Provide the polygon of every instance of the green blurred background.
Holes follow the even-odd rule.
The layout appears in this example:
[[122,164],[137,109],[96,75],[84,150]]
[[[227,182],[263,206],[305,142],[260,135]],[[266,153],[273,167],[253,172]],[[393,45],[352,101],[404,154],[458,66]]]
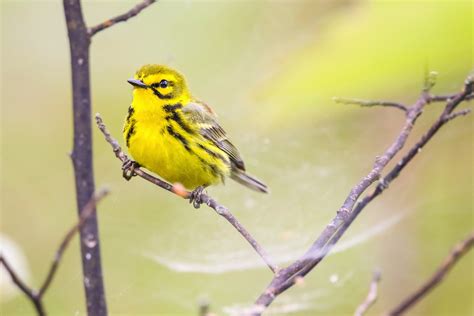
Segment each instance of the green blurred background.
[[[230,181],[208,191],[231,210],[280,264],[288,263],[303,252],[333,216],[352,186],[370,170],[375,156],[381,153],[397,134],[404,119],[399,111],[384,108],[368,109],[333,103],[332,96],[395,100],[410,103],[418,97],[425,67],[440,72],[435,93],[457,92],[473,67],[473,1],[160,1],[135,18],[94,36],[91,48],[91,75],[93,112],[100,112],[113,135],[121,140],[122,123],[131,100],[131,88],[125,81],[144,63],[170,64],[184,73],[194,94],[214,107],[221,122],[243,154],[250,172],[267,182],[273,193],[262,196]],[[111,315],[197,315],[199,301],[209,300],[212,311],[221,316],[250,305],[272,277],[255,253],[228,223],[205,207],[195,212],[187,203],[137,178],[127,183],[121,177],[120,164],[98,131],[94,128],[94,163],[97,186],[107,185],[113,193],[99,207],[104,276],[109,310]],[[40,284],[61,238],[76,219],[73,173],[68,154],[72,147],[71,85],[68,46],[61,1],[1,1],[1,233],[19,246],[26,256],[31,285]],[[373,270],[381,268],[380,298],[368,315],[377,315],[391,307],[428,278],[455,243],[473,229],[473,115],[455,120],[438,134],[386,192],[363,212],[341,241],[340,247],[309,275],[304,284],[281,295],[271,308],[275,314],[308,315],[351,315],[366,294]],[[474,254],[470,253],[455,267],[443,284],[412,310],[410,315],[473,315]],[[76,238],[67,252],[44,302],[50,315],[85,315],[78,242]],[[93,25],[129,9],[136,1],[103,1],[84,1],[83,8],[87,24]],[[31,304],[18,292],[2,289],[1,315],[34,314]],[[441,111],[442,104],[427,107],[409,142],[415,141]]]

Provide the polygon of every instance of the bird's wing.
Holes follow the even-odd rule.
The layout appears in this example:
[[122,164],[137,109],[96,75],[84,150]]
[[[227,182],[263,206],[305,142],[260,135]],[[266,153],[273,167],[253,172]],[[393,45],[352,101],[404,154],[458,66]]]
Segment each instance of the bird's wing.
[[238,150],[229,140],[223,128],[218,124],[216,115],[209,106],[204,103],[198,102],[191,102],[182,108],[182,112],[188,120],[198,127],[201,135],[227,154],[228,155],[233,166],[245,172],[245,166]]

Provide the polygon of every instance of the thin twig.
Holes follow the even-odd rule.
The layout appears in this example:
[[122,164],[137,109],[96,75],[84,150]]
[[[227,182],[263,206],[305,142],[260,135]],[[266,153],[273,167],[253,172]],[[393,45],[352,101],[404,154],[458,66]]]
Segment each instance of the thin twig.
[[[459,94],[452,94],[448,95],[430,95],[429,98],[428,97],[430,103],[437,102],[445,102],[449,101],[458,95]],[[471,93],[471,94],[465,97],[465,101],[469,101],[473,99],[474,99],[474,94]]]
[[137,15],[143,10],[155,2],[157,0],[144,0],[131,9],[125,13],[105,21],[95,26],[88,29],[89,36],[92,37],[97,33],[114,25],[121,22],[124,22],[133,17]]
[[406,298],[398,305],[389,312],[387,314],[391,316],[401,315],[402,314],[412,307],[438,285],[444,278],[447,274],[461,258],[464,255],[474,246],[474,232],[471,232],[469,236],[454,247],[448,256],[437,270],[431,277],[429,280],[413,293]]
[[11,277],[13,283],[27,296],[34,306],[39,316],[43,316],[46,315],[42,302],[35,291],[27,286],[20,278],[2,254],[0,254],[0,263],[2,263]]
[[392,107],[396,108],[405,112],[405,113],[408,112],[408,107],[400,103],[387,101],[383,101],[365,100],[349,98],[334,97],[333,99],[336,103],[345,104],[351,104],[358,105],[366,107],[382,106],[383,107]]
[[50,285],[56,273],[62,258],[62,257],[70,242],[74,236],[84,224],[87,219],[95,212],[97,203],[101,201],[108,193],[108,189],[100,189],[96,195],[95,193],[90,199],[82,211],[79,220],[67,233],[60,244],[54,258],[46,277],[38,291],[35,290],[27,286],[19,277],[3,255],[0,255],[0,261],[5,267],[13,282],[30,300],[33,304],[39,316],[47,315],[42,303],[43,297]]
[[[220,204],[214,199],[207,194],[203,192],[200,197],[201,202],[214,210],[218,214],[226,219],[241,234],[260,256],[274,274],[278,271],[278,267],[271,261],[268,254],[237,219],[233,215],[226,207]],[[158,178],[151,175],[137,166],[134,170],[135,174],[156,185],[185,199],[189,199],[191,193],[187,191],[179,189],[177,190],[175,185],[170,184]],[[98,127],[103,134],[107,142],[111,145],[116,157],[123,162],[125,162],[129,160],[128,156],[122,150],[117,140],[113,138],[107,129],[99,113],[96,113],[96,122]]]
[[463,116],[467,115],[471,113],[471,109],[465,109],[454,112],[447,116],[446,120],[451,120],[459,116]]
[[[418,117],[427,103],[429,91],[425,89],[416,103],[408,109],[406,121],[400,133],[392,145],[387,149],[383,155],[377,158],[373,169],[352,189],[336,216],[326,227],[311,247],[304,255],[289,266],[281,270],[273,279],[256,301],[254,310],[261,311],[270,305],[277,296],[295,284],[295,280],[306,275],[329,253],[358,215],[373,199],[382,193],[408,163],[437,132],[443,125],[450,121],[449,116],[460,103],[473,92],[474,79],[470,76],[466,81],[463,91],[455,96],[447,103],[443,112],[425,135],[411,148],[406,156],[391,170],[387,176],[381,179],[373,192],[369,194],[356,204],[362,193],[374,182],[380,177],[380,173],[388,163],[403,147]],[[262,312],[257,312],[252,315],[260,315]]]
[[377,298],[378,294],[378,283],[379,283],[381,279],[381,275],[380,271],[375,271],[373,275],[372,281],[371,281],[368,294],[364,301],[359,305],[355,312],[354,316],[360,316],[364,315],[367,311],[375,302]]

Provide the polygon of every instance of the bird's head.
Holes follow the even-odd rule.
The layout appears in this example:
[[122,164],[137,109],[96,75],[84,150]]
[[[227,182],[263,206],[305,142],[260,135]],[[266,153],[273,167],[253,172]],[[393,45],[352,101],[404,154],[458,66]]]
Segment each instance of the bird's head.
[[135,91],[139,93],[144,92],[152,92],[157,97],[163,100],[172,100],[189,98],[189,93],[184,76],[175,70],[163,65],[152,64],[141,67],[135,74],[134,78],[128,79],[128,82],[134,86]]

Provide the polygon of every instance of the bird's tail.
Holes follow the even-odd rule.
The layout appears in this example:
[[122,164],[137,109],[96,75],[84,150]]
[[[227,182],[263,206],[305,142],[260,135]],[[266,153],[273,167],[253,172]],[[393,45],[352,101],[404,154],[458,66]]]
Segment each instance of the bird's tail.
[[268,187],[264,183],[257,179],[249,175],[244,171],[237,169],[233,169],[231,174],[231,178],[235,181],[249,188],[259,192],[267,193],[269,192]]

